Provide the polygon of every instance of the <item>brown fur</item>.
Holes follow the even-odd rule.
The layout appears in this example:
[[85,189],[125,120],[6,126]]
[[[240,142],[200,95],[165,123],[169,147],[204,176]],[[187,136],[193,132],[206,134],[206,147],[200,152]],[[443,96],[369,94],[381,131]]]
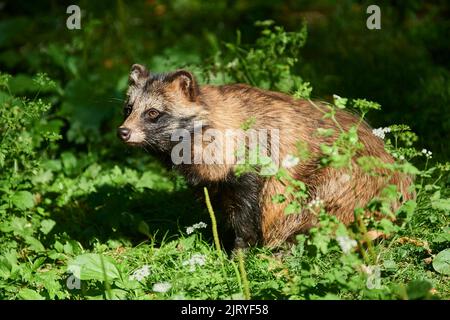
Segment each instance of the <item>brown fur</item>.
[[[380,175],[372,176],[365,173],[352,161],[352,171],[327,167],[320,167],[319,163],[321,143],[331,143],[336,139],[339,132],[331,119],[323,119],[323,112],[328,110],[326,106],[318,104],[319,109],[307,101],[294,99],[286,94],[264,90],[241,84],[216,86],[207,85],[199,87],[192,75],[183,71],[148,79],[145,84],[132,81],[128,95],[133,102],[135,110],[122,125],[142,132],[142,124],[139,119],[140,113],[151,107],[169,112],[174,119],[201,119],[208,127],[223,131],[227,129],[240,129],[242,124],[251,118],[255,119],[251,129],[280,129],[280,159],[289,154],[296,154],[298,141],[305,143],[310,153],[310,157],[289,170],[292,176],[304,182],[308,187],[309,199],[319,198],[323,200],[325,209],[345,223],[350,223],[353,219],[353,212],[356,207],[362,207],[373,198],[379,195],[381,190],[389,184],[394,184],[402,195],[402,202],[414,196],[407,190],[411,182],[411,178],[397,173],[391,175],[385,170],[379,170]],[[278,194],[285,194],[285,184],[274,178],[263,179],[259,177],[249,177],[245,180],[234,177],[234,165],[216,164],[193,164],[177,166],[191,183],[213,186],[218,190],[227,213],[232,219],[232,224],[238,238],[246,244],[260,243],[273,247],[284,243],[297,233],[306,231],[317,222],[312,210],[305,210],[297,214],[285,215],[284,210],[290,199],[281,204],[272,203],[272,197]],[[358,152],[357,156],[374,156],[389,164],[394,160],[384,149],[383,141],[372,134],[371,128],[363,122],[358,129],[359,140],[364,144],[364,149]],[[351,114],[337,109],[336,120],[345,131],[357,122],[358,118]],[[317,128],[331,128],[336,130],[334,136],[325,138],[316,134]],[[246,184],[245,190],[254,186],[255,199],[245,199],[249,195],[239,187]],[[181,122],[173,120],[165,128],[179,128]],[[400,205],[400,200],[392,204],[394,209]],[[242,225],[247,221],[258,225]],[[167,153],[166,149],[159,151]],[[241,214],[246,216],[240,219]]]

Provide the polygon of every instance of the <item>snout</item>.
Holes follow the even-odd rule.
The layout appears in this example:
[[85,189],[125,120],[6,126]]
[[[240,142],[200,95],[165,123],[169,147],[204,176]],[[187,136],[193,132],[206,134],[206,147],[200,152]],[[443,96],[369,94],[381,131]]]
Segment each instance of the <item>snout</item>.
[[127,142],[130,138],[131,134],[131,130],[129,128],[123,127],[119,127],[117,131],[117,134],[119,138],[125,142]]

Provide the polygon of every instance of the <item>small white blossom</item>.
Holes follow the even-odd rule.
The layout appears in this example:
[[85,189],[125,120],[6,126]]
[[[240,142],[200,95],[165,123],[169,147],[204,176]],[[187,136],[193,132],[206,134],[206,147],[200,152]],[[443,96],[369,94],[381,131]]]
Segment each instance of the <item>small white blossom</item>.
[[129,276],[130,280],[134,280],[141,281],[145,279],[146,277],[150,275],[150,270],[148,265],[144,265],[142,268],[135,270],[131,276],[130,277]]
[[188,235],[193,233],[195,229],[191,226],[186,228],[186,232]]
[[423,154],[429,159],[433,158],[432,157],[432,152],[427,150],[428,149],[422,149],[421,153],[422,151],[422,155]]
[[237,58],[227,64],[227,68],[233,69],[234,68],[238,65],[238,60]]
[[310,208],[321,207],[324,205],[324,201],[318,197],[316,197],[316,198],[310,201],[307,206]]
[[346,254],[350,252],[353,248],[357,246],[357,244],[356,240],[349,238],[351,237],[345,236],[337,236],[336,239],[342,251]]
[[186,228],[186,232],[188,235],[193,233],[196,229],[205,228],[207,227],[207,224],[203,222],[198,222],[200,223],[197,223],[193,225]]
[[383,139],[385,138],[385,134],[390,132],[392,130],[388,127],[383,128],[381,127],[380,127],[380,128],[373,129],[372,132],[373,134],[381,139]]
[[201,254],[195,253],[197,254],[193,254],[190,259],[183,262],[182,264],[183,266],[187,266],[191,267],[188,269],[192,272],[194,272],[196,268],[197,264],[198,266],[202,266],[205,265],[206,261],[206,256]]
[[159,283],[155,283],[153,286],[153,290],[154,292],[165,293],[165,292],[169,291],[172,286],[170,283],[166,282],[161,282]]
[[199,222],[199,223],[193,225],[193,227],[197,229],[202,228],[206,228],[207,226],[207,224],[203,222]]
[[300,159],[299,158],[292,155],[287,155],[283,160],[282,162],[282,166],[285,168],[291,168],[295,166],[299,163]]

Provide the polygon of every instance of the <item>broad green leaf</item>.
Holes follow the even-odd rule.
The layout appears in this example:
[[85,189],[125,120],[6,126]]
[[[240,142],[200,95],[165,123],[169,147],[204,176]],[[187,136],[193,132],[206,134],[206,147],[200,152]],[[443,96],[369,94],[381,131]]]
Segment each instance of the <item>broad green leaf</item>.
[[429,292],[432,288],[432,287],[431,283],[425,280],[415,280],[411,282],[410,282],[407,287],[407,294],[409,299],[414,300],[424,298],[429,294]]
[[142,188],[153,189],[155,185],[155,178],[153,173],[151,172],[145,172],[142,176],[140,180],[136,183],[136,188]]
[[95,280],[104,281],[106,276],[107,280],[111,280],[116,279],[120,277],[120,272],[116,266],[116,262],[110,257],[104,255],[89,253],[78,256],[74,259],[68,264],[68,271],[72,272],[75,276],[81,280]]
[[4,257],[0,256],[0,278],[7,279],[10,277],[11,271],[11,266],[9,263]]
[[445,249],[437,254],[433,260],[433,268],[439,273],[447,275],[450,275],[450,249]]
[[18,191],[12,196],[11,200],[14,206],[21,210],[25,210],[33,207],[34,205],[34,198],[32,194],[30,192],[26,191]]
[[41,225],[40,230],[45,234],[47,234],[52,230],[56,223],[54,220],[49,219],[45,219],[41,221]]
[[440,211],[450,212],[450,198],[446,198],[448,199],[440,199],[432,200],[431,203],[433,209],[442,210]]
[[450,231],[446,230],[448,231],[445,231],[436,235],[436,236],[433,240],[433,242],[437,243],[441,243],[450,242]]
[[67,172],[71,172],[77,165],[77,160],[74,154],[70,152],[63,152],[61,155],[62,163],[64,167]]
[[44,300],[45,298],[43,297],[37,292],[31,289],[25,288],[24,288],[20,290],[18,294],[18,298],[24,300]]
[[39,240],[33,237],[29,236],[28,236],[24,238],[27,244],[28,244],[30,249],[36,252],[41,252],[45,251],[45,248]]
[[[127,291],[120,289],[111,289],[110,292],[105,292],[106,296],[110,299],[115,300],[125,300],[127,297]],[[109,293],[111,294],[109,297]]]

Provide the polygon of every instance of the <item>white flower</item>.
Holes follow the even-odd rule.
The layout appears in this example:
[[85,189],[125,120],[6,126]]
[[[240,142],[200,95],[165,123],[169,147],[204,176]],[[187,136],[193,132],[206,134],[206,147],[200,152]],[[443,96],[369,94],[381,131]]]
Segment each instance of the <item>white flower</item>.
[[186,232],[188,235],[194,232],[196,229],[205,228],[207,227],[207,224],[203,222],[198,222],[200,223],[197,223],[193,225],[186,228]]
[[353,248],[357,246],[357,244],[356,240],[349,238],[351,237],[345,236],[337,236],[336,239],[342,251],[346,254],[350,252]]
[[322,207],[324,205],[324,201],[317,196],[316,198],[312,200],[308,203],[308,207],[311,208],[318,207]]
[[383,128],[381,127],[380,127],[380,128],[373,129],[372,132],[373,134],[381,139],[383,139],[385,138],[385,134],[391,131],[392,130],[388,127]]
[[129,276],[130,280],[134,280],[141,281],[145,279],[146,277],[150,275],[150,270],[148,265],[144,265],[142,268],[135,270],[131,276],[130,277]]
[[195,253],[197,254],[193,254],[190,259],[183,262],[182,264],[183,266],[187,266],[191,267],[188,269],[192,272],[194,272],[196,268],[197,265],[201,266],[205,265],[206,261],[206,256],[201,254]]
[[299,158],[292,155],[287,155],[283,160],[282,162],[282,166],[285,168],[291,168],[295,166],[299,163],[300,159]]
[[199,222],[199,223],[193,225],[193,227],[197,229],[202,228],[206,228],[207,226],[207,224],[203,222]]
[[188,235],[194,232],[195,229],[191,226],[186,228],[186,232]]
[[422,151],[422,155],[423,154],[429,159],[433,158],[432,157],[432,152],[427,150],[428,149],[422,149],[421,153]]
[[161,282],[159,283],[155,283],[153,286],[153,290],[154,292],[165,293],[165,292],[169,291],[172,286],[170,283],[166,282]]

